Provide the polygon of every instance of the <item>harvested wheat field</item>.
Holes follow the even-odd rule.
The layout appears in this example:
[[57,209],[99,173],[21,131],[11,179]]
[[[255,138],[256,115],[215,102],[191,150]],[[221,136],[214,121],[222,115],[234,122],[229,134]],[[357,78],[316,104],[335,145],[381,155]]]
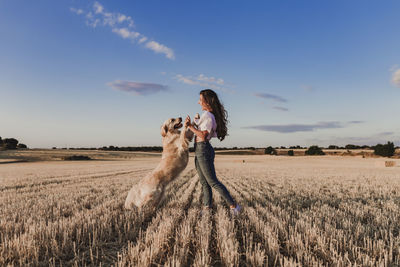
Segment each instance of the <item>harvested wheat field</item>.
[[110,266],[282,266],[400,266],[400,161],[393,167],[385,167],[384,159],[324,156],[315,157],[253,156],[216,156],[217,175],[243,207],[242,213],[235,218],[231,218],[227,207],[218,194],[214,194],[215,205],[210,216],[200,216],[201,190],[192,157],[186,170],[168,188],[165,196],[156,211],[147,210],[140,212],[123,210],[123,204],[130,187],[156,166],[160,157],[136,157],[131,160],[70,162],[56,161],[44,162],[0,164],[0,265],[63,266],[103,265]]

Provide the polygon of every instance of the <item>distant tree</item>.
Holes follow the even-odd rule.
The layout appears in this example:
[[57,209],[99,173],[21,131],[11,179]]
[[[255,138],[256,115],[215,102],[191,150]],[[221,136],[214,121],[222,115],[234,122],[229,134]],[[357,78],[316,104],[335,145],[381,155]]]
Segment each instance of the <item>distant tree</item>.
[[312,146],[310,146],[305,152],[306,155],[325,155],[325,154],[322,150],[321,148],[316,145]]
[[3,144],[3,141],[1,137],[0,138],[0,148]]
[[379,155],[385,157],[389,157],[393,156],[395,151],[394,144],[393,142],[387,142],[389,143],[382,145],[383,144],[378,144],[372,148],[374,148],[374,154]]
[[270,146],[266,148],[265,147],[264,154],[273,155],[277,155],[277,151],[272,147]]
[[286,149],[286,147],[285,146],[281,146],[280,149]]
[[25,144],[19,143],[17,146],[17,148],[22,149],[27,149],[27,146]]
[[3,147],[7,149],[15,149],[17,148],[18,140],[14,138],[7,138],[3,140]]
[[349,144],[345,146],[345,149],[359,149],[360,147],[361,146],[350,144]]
[[339,147],[335,145],[329,145],[328,149],[339,149]]
[[52,147],[52,149],[57,149],[57,147]]
[[292,150],[288,150],[288,156],[294,156],[294,151]]

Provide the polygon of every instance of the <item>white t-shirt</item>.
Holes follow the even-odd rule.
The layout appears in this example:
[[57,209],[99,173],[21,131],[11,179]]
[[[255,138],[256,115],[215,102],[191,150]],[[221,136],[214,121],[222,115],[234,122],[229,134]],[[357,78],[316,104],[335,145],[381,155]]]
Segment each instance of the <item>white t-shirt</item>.
[[202,115],[201,115],[199,119],[195,119],[193,120],[198,127],[198,130],[203,131],[207,130],[209,134],[207,135],[206,139],[209,140],[213,137],[217,137],[217,133],[216,130],[217,126],[216,121],[214,116],[211,112],[207,111],[204,111]]

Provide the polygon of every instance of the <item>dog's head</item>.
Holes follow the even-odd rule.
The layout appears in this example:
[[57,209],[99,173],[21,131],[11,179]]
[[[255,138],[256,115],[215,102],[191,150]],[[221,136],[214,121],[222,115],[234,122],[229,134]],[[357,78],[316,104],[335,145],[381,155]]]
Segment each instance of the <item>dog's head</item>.
[[179,129],[183,126],[181,117],[177,118],[171,118],[165,121],[161,127],[161,134],[164,138],[166,136],[168,132],[173,133],[179,133]]

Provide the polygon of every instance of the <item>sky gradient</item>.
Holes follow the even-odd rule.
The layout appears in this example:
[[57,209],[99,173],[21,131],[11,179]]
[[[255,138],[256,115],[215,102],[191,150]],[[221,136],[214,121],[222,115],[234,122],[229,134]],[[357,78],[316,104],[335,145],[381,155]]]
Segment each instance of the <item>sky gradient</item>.
[[124,146],[161,145],[160,126],[168,118],[202,113],[198,101],[200,89],[211,88],[217,92],[229,114],[228,136],[223,142],[212,140],[214,146],[225,147],[313,145],[375,144],[391,141],[400,146],[399,104],[400,94],[400,1],[394,1],[171,1],[45,1],[2,0],[0,6],[0,137],[5,138],[14,137],[31,148]]

